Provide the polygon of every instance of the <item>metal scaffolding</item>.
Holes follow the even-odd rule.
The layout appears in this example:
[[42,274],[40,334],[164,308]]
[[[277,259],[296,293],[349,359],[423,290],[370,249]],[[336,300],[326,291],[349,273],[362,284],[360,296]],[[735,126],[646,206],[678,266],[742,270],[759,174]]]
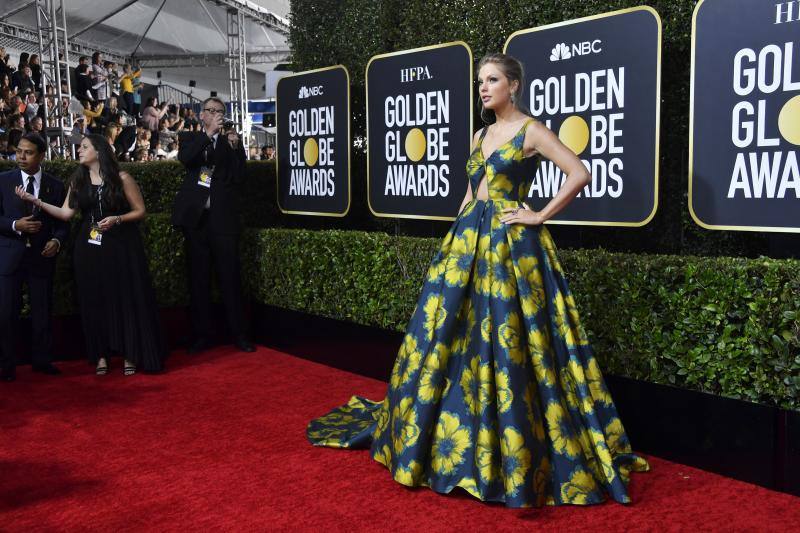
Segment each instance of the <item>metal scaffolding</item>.
[[[227,66],[228,57],[226,53],[198,53],[194,54],[183,54],[174,56],[158,55],[136,55],[139,66],[154,69],[165,68],[191,68],[222,67]],[[287,61],[290,56],[289,47],[258,51],[251,50],[246,52],[246,61],[247,65],[271,63],[279,63]]]
[[[39,51],[42,67],[42,88],[44,95],[41,104],[44,108],[44,129],[49,139],[56,139],[55,147],[48,142],[47,158],[52,159],[54,151],[60,158],[73,154],[74,149],[69,139],[74,121],[74,116],[69,111],[71,88],[69,72],[69,51],[64,0],[36,0],[36,8]],[[49,87],[53,89],[51,94]]]
[[[39,53],[38,29],[0,19],[0,46],[12,47],[28,53]],[[90,56],[95,52],[101,52],[104,58],[121,64],[127,62],[130,57],[120,52],[100,47],[79,39],[68,38],[69,51],[71,56]]]
[[290,31],[290,27],[287,20],[277,16],[264,8],[253,4],[244,0],[206,0],[210,2],[227,7],[230,13],[231,9],[236,10],[244,16],[249,18],[256,22],[262,26],[267,27],[278,33],[288,36]]
[[245,31],[245,11],[238,8],[228,8],[227,13],[227,30],[228,59],[230,86],[230,95],[231,117],[241,135],[241,140],[247,155],[249,148],[249,140],[250,126],[247,113],[247,65]]

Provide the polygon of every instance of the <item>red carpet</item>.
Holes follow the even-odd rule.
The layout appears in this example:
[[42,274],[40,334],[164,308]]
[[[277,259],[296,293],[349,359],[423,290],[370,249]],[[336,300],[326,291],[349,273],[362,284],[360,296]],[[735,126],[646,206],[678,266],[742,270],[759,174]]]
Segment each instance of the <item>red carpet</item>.
[[306,422],[358,393],[378,400],[385,392],[385,384],[262,348],[254,354],[234,353],[226,348],[192,359],[180,352],[171,358],[168,374],[123,378],[118,363],[111,375],[98,379],[84,363],[62,363],[66,375],[50,379],[20,367],[16,384],[0,383],[0,531],[62,530],[118,531],[123,530],[291,530],[364,531],[368,530],[483,531],[536,529],[625,531],[640,530],[794,531],[800,521],[800,499],[651,457],[652,473],[635,475],[632,486],[633,505],[623,506],[612,502],[588,508],[566,507],[516,511],[480,502],[462,493],[442,496],[425,489],[409,490],[392,481],[385,469],[370,459],[367,452],[312,448],[304,439]]

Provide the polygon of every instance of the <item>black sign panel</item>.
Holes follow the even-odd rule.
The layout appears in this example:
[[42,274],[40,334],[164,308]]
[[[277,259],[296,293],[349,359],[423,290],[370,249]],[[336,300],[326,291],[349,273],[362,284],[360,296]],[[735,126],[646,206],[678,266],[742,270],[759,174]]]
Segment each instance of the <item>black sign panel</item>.
[[[658,188],[658,152],[661,45],[661,21],[657,13],[650,7],[638,7],[515,32],[507,41],[505,51],[523,62],[526,82],[523,100],[529,107],[532,114],[557,134],[561,141],[579,156],[592,175],[592,182],[562,211],[548,223],[618,226],[642,226],[651,220],[657,208]],[[566,177],[554,163],[543,159],[529,192],[529,200],[534,209],[542,209],[557,193]]]
[[366,69],[368,158],[368,203],[374,215],[387,217],[453,220],[467,189],[465,167],[469,152],[472,133],[472,52],[464,42],[450,43],[375,56],[369,62]]
[[276,113],[277,127],[277,171],[278,205],[283,213],[342,217],[348,212],[350,204],[350,145],[349,75],[344,66],[335,66],[301,73],[282,78],[278,81]]
[[800,3],[788,1],[740,0],[704,0],[695,7],[692,41],[692,95],[690,137],[689,204],[691,215],[699,225],[709,229],[789,232],[800,232]]

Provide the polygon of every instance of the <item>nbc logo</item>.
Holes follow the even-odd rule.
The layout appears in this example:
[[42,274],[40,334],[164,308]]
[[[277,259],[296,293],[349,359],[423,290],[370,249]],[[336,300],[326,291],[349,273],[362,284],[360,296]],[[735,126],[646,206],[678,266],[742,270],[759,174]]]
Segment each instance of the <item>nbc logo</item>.
[[303,99],[308,98],[312,96],[318,96],[323,94],[323,86],[314,86],[310,87],[302,86],[299,90],[298,95],[298,99]]
[[556,45],[551,51],[549,58],[551,62],[566,60],[580,56],[601,53],[602,40],[597,39],[590,41],[585,41],[568,45],[562,42]]
[[552,62],[569,59],[573,56],[566,44],[562,42],[562,43],[556,45],[551,51],[549,59]]

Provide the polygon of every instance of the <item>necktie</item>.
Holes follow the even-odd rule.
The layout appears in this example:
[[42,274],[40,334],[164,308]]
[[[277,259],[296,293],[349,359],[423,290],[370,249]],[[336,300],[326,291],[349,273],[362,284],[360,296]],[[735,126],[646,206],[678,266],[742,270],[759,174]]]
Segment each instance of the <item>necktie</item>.
[[206,151],[206,159],[207,165],[212,166],[215,164],[215,146],[216,142],[212,140],[212,144],[208,145]]
[[[27,186],[26,187],[26,191],[28,194],[35,195],[34,180],[34,176],[28,176]],[[26,210],[28,215],[31,215],[33,211],[33,204],[29,202],[26,202]]]

